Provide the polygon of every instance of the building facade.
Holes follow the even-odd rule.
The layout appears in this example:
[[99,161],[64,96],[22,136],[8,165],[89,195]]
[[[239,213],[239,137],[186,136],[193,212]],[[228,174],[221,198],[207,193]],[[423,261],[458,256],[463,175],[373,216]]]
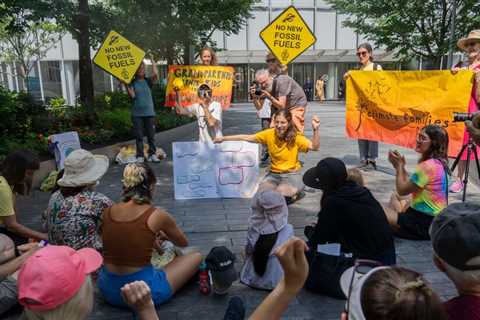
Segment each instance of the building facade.
[[[265,58],[267,48],[259,36],[260,31],[279,15],[284,9],[291,5],[296,7],[316,37],[316,43],[289,64],[289,74],[302,86],[309,81],[314,83],[319,76],[328,75],[326,83],[326,99],[337,99],[339,95],[339,85],[343,75],[347,70],[357,67],[356,47],[366,40],[352,30],[341,25],[346,17],[338,13],[323,0],[263,0],[256,3],[252,11],[252,16],[237,34],[227,35],[222,32],[214,32],[212,39],[217,43],[219,63],[233,66],[236,71],[236,81],[233,94],[233,102],[241,102],[249,100],[248,89],[254,78],[255,71],[265,67]],[[49,51],[46,57],[36,64],[26,79],[19,76],[20,72],[18,66],[1,63],[0,68],[0,84],[11,90],[24,90],[27,85],[30,92],[39,100],[48,101],[53,98],[63,97],[68,104],[75,104],[79,95],[78,46],[70,35],[65,35],[57,46]],[[120,86],[118,81],[94,65],[94,80],[95,94],[101,94],[110,91],[118,90]],[[392,54],[383,50],[375,50],[374,55],[376,61],[388,69],[399,68]],[[166,77],[167,66],[162,64],[159,68],[161,77]],[[92,57],[96,54],[92,50]]]

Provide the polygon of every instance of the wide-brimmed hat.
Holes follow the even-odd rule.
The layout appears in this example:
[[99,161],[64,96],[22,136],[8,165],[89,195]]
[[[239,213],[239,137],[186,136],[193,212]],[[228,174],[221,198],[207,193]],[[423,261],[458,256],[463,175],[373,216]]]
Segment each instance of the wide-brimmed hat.
[[476,29],[478,30],[474,30],[470,31],[470,32],[466,38],[462,38],[457,42],[457,46],[463,50],[465,50],[465,44],[472,41],[475,42],[480,42],[480,29]]
[[288,208],[284,196],[278,192],[271,190],[263,190],[257,192],[252,199],[251,214],[249,221],[249,225],[261,234],[270,234],[278,232],[286,226],[288,222]]
[[90,152],[82,149],[72,151],[65,160],[64,165],[64,174],[62,178],[56,182],[60,187],[78,187],[93,184],[99,180],[106,172],[109,166],[109,158],[103,155],[94,155]]

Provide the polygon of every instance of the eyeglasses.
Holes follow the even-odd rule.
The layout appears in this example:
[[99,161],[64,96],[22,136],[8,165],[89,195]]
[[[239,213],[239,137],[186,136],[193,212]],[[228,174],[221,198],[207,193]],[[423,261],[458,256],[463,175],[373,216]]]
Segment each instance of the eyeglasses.
[[383,265],[379,262],[374,260],[360,259],[356,259],[354,267],[350,281],[345,312],[347,313],[347,317],[348,317],[350,309],[350,300],[352,292],[354,280],[356,274],[363,276],[369,272],[373,269]]
[[472,41],[470,42],[466,42],[464,45],[464,47],[468,48],[469,47],[473,47],[475,46],[477,42]]
[[272,59],[268,59],[267,58],[266,63],[275,63],[276,61],[277,60],[273,58]]
[[358,52],[355,54],[359,57],[362,56],[366,56],[368,53],[368,51],[360,51],[362,52]]

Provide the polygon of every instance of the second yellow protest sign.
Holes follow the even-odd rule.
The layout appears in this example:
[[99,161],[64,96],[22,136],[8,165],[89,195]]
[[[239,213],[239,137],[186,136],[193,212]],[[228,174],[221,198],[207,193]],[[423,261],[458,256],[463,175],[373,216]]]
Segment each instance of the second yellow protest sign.
[[97,52],[93,60],[95,64],[121,81],[126,83],[130,83],[145,55],[145,52],[141,49],[116,32],[115,31],[111,31]]
[[463,122],[453,122],[453,112],[467,112],[473,82],[473,73],[469,71],[461,71],[454,75],[449,71],[350,71],[347,83],[346,116],[346,130],[349,137],[357,139],[364,139],[383,142],[411,148],[415,148],[418,131],[425,126],[431,124],[443,126],[447,131],[449,136],[449,156],[455,156],[462,146],[465,129]]
[[295,7],[291,6],[285,10],[274,20],[260,32],[260,36],[266,45],[282,64],[288,64],[316,42],[316,37],[310,29]]

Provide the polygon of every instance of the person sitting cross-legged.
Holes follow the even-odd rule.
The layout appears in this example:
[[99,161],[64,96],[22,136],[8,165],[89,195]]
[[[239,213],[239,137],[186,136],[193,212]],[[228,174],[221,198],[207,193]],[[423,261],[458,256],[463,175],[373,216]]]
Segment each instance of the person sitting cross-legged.
[[269,173],[264,177],[259,188],[264,189],[269,188],[277,191],[287,198],[287,204],[299,200],[303,195],[304,184],[302,182],[302,177],[300,172],[301,164],[298,158],[300,152],[305,153],[309,151],[318,151],[320,146],[319,125],[320,121],[315,115],[312,119],[312,124],[313,136],[312,140],[307,139],[303,134],[297,132],[293,123],[290,111],[284,110],[279,110],[273,117],[274,128],[267,129],[259,132],[253,135],[237,135],[218,137],[215,139],[215,143],[220,143],[224,141],[244,141],[262,144],[266,146],[271,159],[271,165]]
[[122,202],[115,204],[104,211],[102,230],[104,265],[100,270],[97,284],[106,301],[115,306],[123,307],[127,306],[122,298],[121,288],[128,283],[135,281],[145,281],[150,288],[153,301],[156,306],[167,301],[195,274],[202,260],[200,253],[192,252],[175,258],[161,270],[155,269],[151,263],[152,252],[156,244],[157,235],[163,239],[167,239],[177,246],[185,247],[189,244],[185,235],[180,229],[171,215],[151,205],[155,185],[157,180],[151,168],[146,163],[135,163],[126,165],[123,174],[123,183]]

